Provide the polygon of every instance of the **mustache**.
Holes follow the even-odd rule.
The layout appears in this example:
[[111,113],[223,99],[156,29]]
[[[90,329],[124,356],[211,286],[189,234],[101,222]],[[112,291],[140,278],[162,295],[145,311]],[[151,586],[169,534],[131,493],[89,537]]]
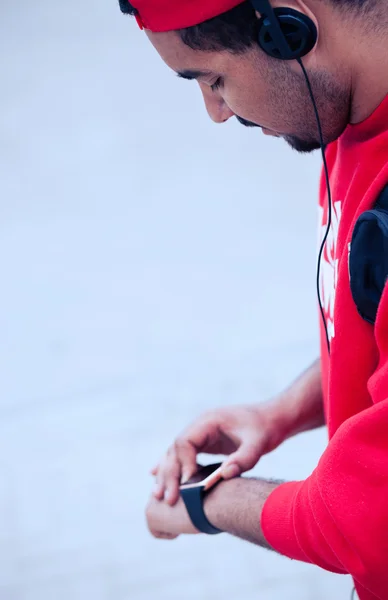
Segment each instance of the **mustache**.
[[245,119],[235,114],[236,118],[240,124],[246,127],[261,127],[260,125]]

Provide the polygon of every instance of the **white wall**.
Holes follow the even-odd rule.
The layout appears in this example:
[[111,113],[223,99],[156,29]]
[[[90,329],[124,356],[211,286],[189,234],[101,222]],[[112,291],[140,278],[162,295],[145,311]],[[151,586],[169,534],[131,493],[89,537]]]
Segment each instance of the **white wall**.
[[[131,19],[122,17],[114,0],[50,2],[46,0],[3,2],[0,7],[0,382],[0,596],[6,600],[160,600],[221,599],[348,598],[349,582],[228,538],[181,539],[173,543],[156,542],[147,533],[142,512],[151,484],[148,470],[176,433],[201,411],[214,405],[261,400],[277,391],[314,357],[317,350],[317,316],[315,295],[316,195],[320,156],[301,158],[277,140],[270,140],[233,122],[218,128],[207,119],[195,85],[177,80],[161,63]],[[304,477],[312,470],[325,443],[325,432],[302,437],[266,459],[256,468],[259,474],[285,478]]]

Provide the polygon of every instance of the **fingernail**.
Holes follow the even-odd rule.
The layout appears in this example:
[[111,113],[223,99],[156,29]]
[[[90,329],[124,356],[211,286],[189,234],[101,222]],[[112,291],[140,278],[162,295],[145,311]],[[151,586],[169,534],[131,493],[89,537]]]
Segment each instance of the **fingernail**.
[[227,466],[226,467],[223,471],[223,477],[226,478],[232,478],[237,476],[240,474],[240,470],[237,464],[232,464]]
[[181,483],[184,484],[188,482],[186,481],[188,481],[190,477],[190,473],[188,472],[184,472],[182,475]]

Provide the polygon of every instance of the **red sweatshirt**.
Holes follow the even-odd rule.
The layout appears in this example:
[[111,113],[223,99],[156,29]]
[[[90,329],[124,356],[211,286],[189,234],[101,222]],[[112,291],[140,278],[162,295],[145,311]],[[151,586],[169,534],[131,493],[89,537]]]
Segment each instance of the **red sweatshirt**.
[[[315,564],[332,572],[352,574],[360,600],[388,599],[388,285],[384,290],[374,326],[363,320],[358,313],[350,291],[348,264],[349,247],[355,222],[362,212],[373,207],[381,191],[388,182],[388,96],[368,119],[360,124],[347,127],[343,135],[326,149],[333,205],[331,230],[321,264],[321,291],[331,344],[330,358],[327,351],[324,332],[321,325],[322,381],[329,443],[314,472],[305,481],[282,484],[268,498],[262,514],[262,526],[265,537],[273,548],[288,557]],[[322,177],[320,191],[321,238],[326,228],[328,203],[326,187]]]

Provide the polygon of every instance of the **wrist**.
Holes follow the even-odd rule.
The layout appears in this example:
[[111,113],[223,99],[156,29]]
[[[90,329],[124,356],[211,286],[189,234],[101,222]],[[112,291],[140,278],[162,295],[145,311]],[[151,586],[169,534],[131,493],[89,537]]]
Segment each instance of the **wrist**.
[[325,421],[324,417],[320,362],[321,361],[317,361],[304,373],[287,389],[269,402],[267,407],[279,439],[279,443],[298,433],[319,427],[324,425]]
[[278,445],[298,432],[303,426],[305,419],[303,407],[304,400],[303,396],[301,396],[294,390],[291,389],[280,394],[271,401],[271,409],[273,425],[278,437]]
[[263,449],[263,454],[269,453],[275,449],[291,436],[299,419],[296,403],[292,397],[288,394],[282,393],[267,401],[259,404],[255,406],[256,411],[264,421],[261,425],[265,431],[266,435],[266,443]]
[[287,439],[291,435],[298,417],[295,413],[295,405],[291,397],[282,393],[268,401],[263,407],[267,414],[269,423],[268,428],[270,443],[270,451],[276,448]]
[[267,547],[268,546],[261,529],[261,513],[267,499],[280,482],[275,482],[243,477],[233,479],[221,482],[206,495],[203,506],[205,514],[210,523],[216,528],[256,544]]
[[206,517],[213,526],[222,531],[227,531],[227,519],[225,513],[225,505],[224,507],[225,498],[236,492],[237,487],[236,482],[241,478],[235,478],[233,479],[220,481],[216,486],[207,493],[203,500],[203,507]]

